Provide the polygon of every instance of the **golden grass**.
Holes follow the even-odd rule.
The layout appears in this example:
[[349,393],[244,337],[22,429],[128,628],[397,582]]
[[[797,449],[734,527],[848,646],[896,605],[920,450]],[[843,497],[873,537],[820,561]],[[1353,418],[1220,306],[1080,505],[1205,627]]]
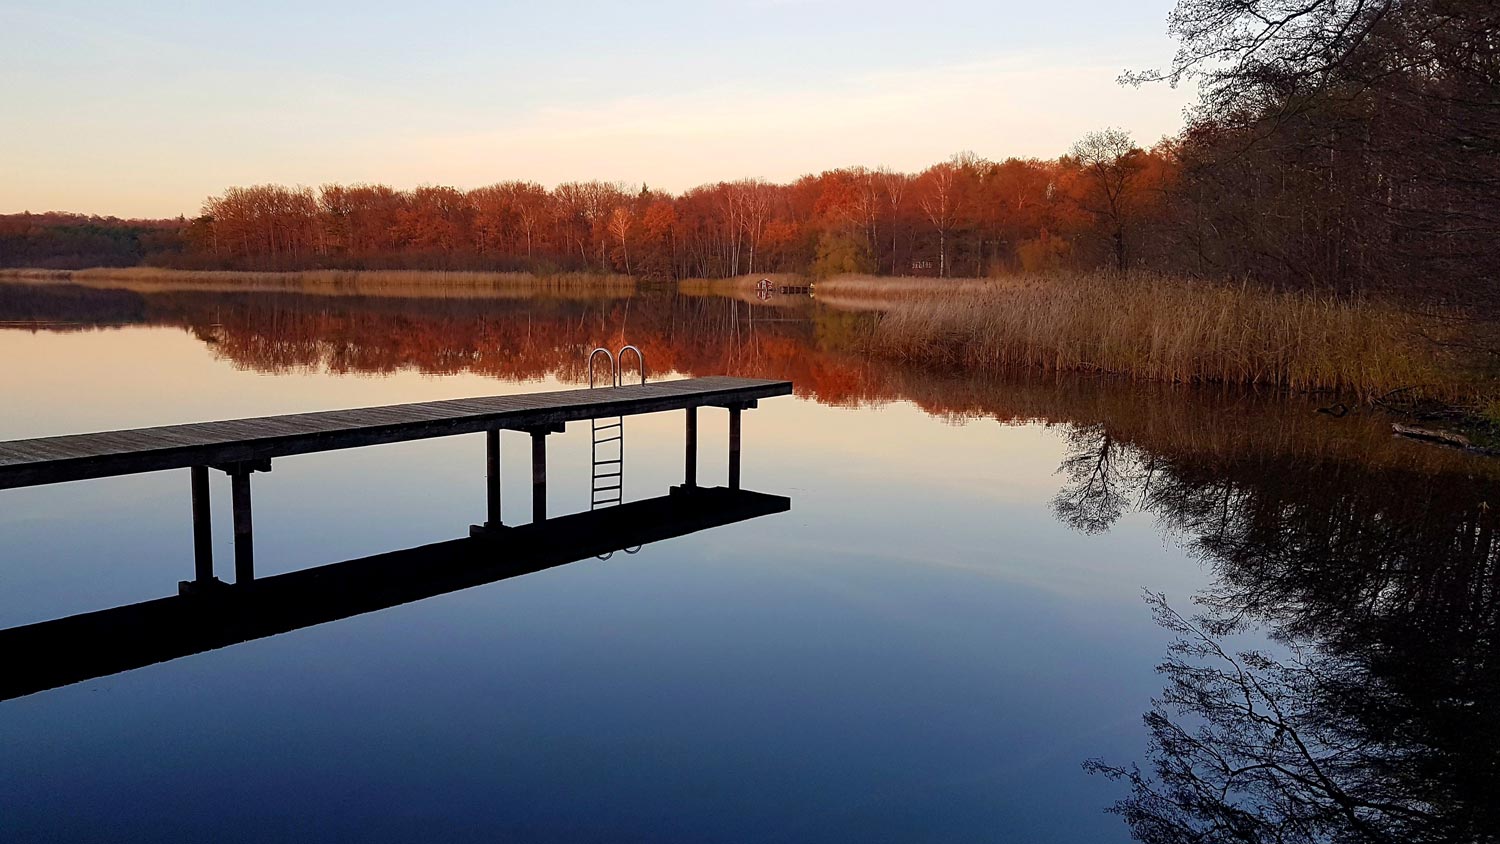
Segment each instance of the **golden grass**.
[[966,367],[1029,367],[1043,370],[1109,373],[1145,381],[1257,385],[1292,391],[1332,391],[1366,399],[1407,387],[1407,395],[1464,402],[1482,397],[1491,386],[1430,338],[1445,331],[1439,321],[1384,302],[1275,291],[1252,285],[1213,284],[1154,275],[1081,274],[942,281],[931,279],[834,279],[817,287],[819,301],[838,307],[841,297],[879,304],[885,313],[870,343],[873,352],[898,359]]
[[350,271],[346,270],[321,270],[282,272],[180,270],[144,267],[69,270],[0,269],[0,278],[31,282],[58,282],[97,287],[122,287],[142,291],[188,289],[221,292],[268,290],[295,290],[320,293],[339,293],[380,296],[496,297],[630,295],[637,285],[631,276],[572,273],[541,275],[519,272],[391,270]]

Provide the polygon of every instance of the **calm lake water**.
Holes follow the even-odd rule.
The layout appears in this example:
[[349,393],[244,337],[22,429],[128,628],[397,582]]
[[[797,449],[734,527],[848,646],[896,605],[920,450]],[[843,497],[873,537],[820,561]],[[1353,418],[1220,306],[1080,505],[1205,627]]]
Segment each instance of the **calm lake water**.
[[[1347,739],[1337,766],[1479,839],[1494,833],[1497,734],[1495,468],[1455,452],[1393,440],[1380,420],[1315,414],[1316,401],[984,373],[924,373],[864,359],[856,350],[873,317],[779,294],[768,302],[644,291],[633,296],[336,295],[0,284],[0,439],[572,387],[586,381],[585,356],[594,345],[642,347],[653,380],[716,373],[791,379],[797,392],[744,413],[744,487],[791,498],[791,510],[264,638],[0,702],[0,837],[8,841],[1126,841],[1131,828],[1106,809],[1130,787],[1083,770],[1087,759],[1148,769],[1158,747],[1142,719],[1168,680],[1155,670],[1174,635],[1156,624],[1142,590],[1164,593],[1172,608],[1239,619],[1230,637],[1285,655],[1300,645],[1343,674],[1294,688],[1298,708]],[[0,491],[0,629],[171,596],[193,570],[187,470]],[[254,479],[257,574],[265,576],[461,537],[484,516],[484,437],[473,435],[281,459]],[[625,420],[624,499],[652,499],[683,479],[681,412]],[[550,438],[552,513],[589,510],[592,475],[589,425]],[[528,521],[530,456],[525,434],[502,434],[506,521]],[[699,483],[724,484],[727,413],[701,411]],[[232,578],[227,478],[212,475],[218,576]]]

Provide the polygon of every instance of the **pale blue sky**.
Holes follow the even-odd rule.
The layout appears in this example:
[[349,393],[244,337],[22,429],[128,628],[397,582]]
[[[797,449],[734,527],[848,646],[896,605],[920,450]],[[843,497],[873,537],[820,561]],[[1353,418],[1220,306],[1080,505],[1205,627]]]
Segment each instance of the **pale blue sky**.
[[511,177],[544,182],[599,178],[680,190],[705,182],[751,176],[779,180],[850,163],[915,170],[964,149],[995,159],[1010,155],[1055,156],[1087,129],[1115,124],[1147,143],[1179,129],[1188,91],[1117,86],[1121,70],[1165,64],[1174,46],[1163,34],[1171,0],[1086,0],[892,3],[821,0],[638,3],[286,2],[241,4],[0,0],[0,211],[75,210],[128,216],[194,214],[205,196],[232,184],[380,181],[404,187],[426,182],[472,187]]

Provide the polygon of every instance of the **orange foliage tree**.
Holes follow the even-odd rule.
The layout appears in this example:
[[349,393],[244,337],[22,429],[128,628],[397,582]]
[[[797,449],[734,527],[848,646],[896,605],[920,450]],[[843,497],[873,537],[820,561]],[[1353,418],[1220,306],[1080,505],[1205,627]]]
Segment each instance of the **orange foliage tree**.
[[677,195],[601,181],[567,182],[550,189],[527,181],[504,181],[465,191],[449,186],[422,186],[405,192],[382,185],[324,185],[317,190],[270,185],[231,188],[207,201],[187,240],[188,264],[260,269],[419,267],[423,268],[622,271],[653,278],[718,277],[749,273],[874,271],[897,275],[971,276],[1063,266],[1126,268],[1135,256],[1158,255],[1167,239],[1158,231],[1178,167],[1176,144],[1140,149],[1123,134],[1107,130],[1087,136],[1067,155],[1055,160],[1011,159],[996,162],[965,152],[914,175],[885,169],[839,168],[780,184],[749,178],[701,186]]

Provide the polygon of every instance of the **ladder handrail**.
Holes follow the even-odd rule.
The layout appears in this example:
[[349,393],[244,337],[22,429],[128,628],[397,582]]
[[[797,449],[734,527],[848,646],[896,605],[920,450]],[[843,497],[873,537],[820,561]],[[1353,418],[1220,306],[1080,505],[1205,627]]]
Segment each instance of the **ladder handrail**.
[[589,385],[591,389],[595,387],[595,373],[594,362],[595,358],[599,353],[603,353],[609,361],[611,381],[617,385],[619,380],[617,363],[614,355],[612,355],[608,349],[603,347],[598,347],[591,351],[588,358],[588,363]]
[[633,345],[628,344],[621,347],[617,352],[615,358],[615,386],[622,386],[623,376],[622,367],[626,351],[633,351],[637,357],[641,384],[646,384],[646,371],[643,354],[639,348]]
[[[618,505],[623,498],[624,446],[623,417],[616,422],[599,425],[598,418],[591,420],[591,461],[593,465],[591,485],[590,510]],[[590,390],[596,386],[595,359],[600,352],[604,353],[610,364],[612,386],[617,387],[623,386],[622,366],[626,351],[636,353],[641,385],[646,384],[646,370],[643,353],[638,347],[628,344],[621,347],[614,355],[607,348],[599,347],[590,352],[588,363]],[[615,441],[619,458],[600,460],[599,454],[600,446]],[[600,439],[599,432],[616,428],[620,431],[616,436]],[[618,472],[600,473],[601,466],[609,466],[618,463]],[[622,549],[627,554],[633,555],[641,551],[641,545]],[[599,487],[600,479],[618,480],[616,484]],[[601,560],[609,560],[616,551],[611,551],[596,556]],[[598,495],[605,492],[605,498],[601,501]]]

